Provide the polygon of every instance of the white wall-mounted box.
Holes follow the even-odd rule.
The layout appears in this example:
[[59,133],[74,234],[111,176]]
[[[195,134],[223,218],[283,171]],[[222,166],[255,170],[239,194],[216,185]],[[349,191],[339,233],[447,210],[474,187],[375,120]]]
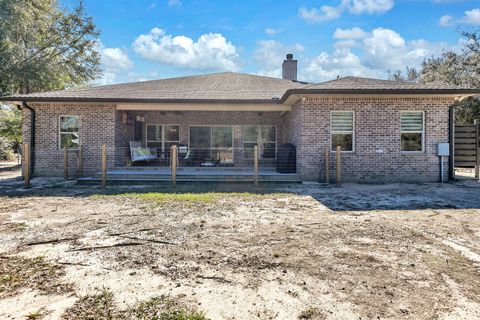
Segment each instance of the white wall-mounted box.
[[438,143],[437,146],[436,151],[436,155],[439,156],[449,156],[450,150],[449,143]]

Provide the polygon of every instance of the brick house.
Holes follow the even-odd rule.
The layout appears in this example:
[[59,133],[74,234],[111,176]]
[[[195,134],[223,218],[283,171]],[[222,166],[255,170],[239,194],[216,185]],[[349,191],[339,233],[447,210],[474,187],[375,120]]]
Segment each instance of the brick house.
[[[33,173],[38,176],[55,176],[63,174],[63,150],[65,146],[69,149],[69,168],[76,168],[78,160],[74,153],[82,146],[82,172],[86,175],[100,171],[100,151],[102,143],[107,145],[107,164],[109,169],[144,166],[132,160],[131,142],[136,141],[159,160],[148,165],[168,166],[169,149],[173,145],[183,146],[185,150],[209,149],[208,159],[216,158],[215,166],[225,168],[237,167],[248,168],[252,165],[252,150],[255,144],[259,146],[262,165],[274,167],[279,150],[288,142],[296,148],[296,174],[303,180],[317,181],[325,178],[324,148],[328,147],[330,155],[330,173],[334,179],[335,148],[341,146],[343,179],[349,181],[381,182],[392,181],[438,181],[440,177],[440,164],[436,152],[436,144],[449,142],[451,138],[450,109],[463,99],[479,93],[479,90],[353,77],[347,77],[316,84],[296,81],[296,60],[289,54],[283,65],[283,79],[227,72],[223,73],[122,84],[71,89],[1,98],[5,101],[12,101],[22,108],[24,116],[23,128],[24,140],[31,143]],[[449,158],[445,157],[445,178],[450,173]]]

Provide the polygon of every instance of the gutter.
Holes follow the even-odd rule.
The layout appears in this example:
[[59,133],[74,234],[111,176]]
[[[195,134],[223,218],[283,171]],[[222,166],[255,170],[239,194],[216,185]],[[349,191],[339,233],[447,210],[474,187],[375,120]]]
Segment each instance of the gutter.
[[140,98],[100,98],[78,97],[52,97],[18,96],[11,96],[9,97],[2,97],[1,100],[6,101],[54,102],[61,102],[66,103],[70,102],[75,103],[111,103],[113,104],[118,103],[188,103],[221,104],[280,104],[280,98],[264,99],[162,99]]
[[30,112],[30,121],[31,119],[30,126],[30,143],[29,141],[30,147],[30,171],[32,176],[33,176],[35,167],[35,145],[36,117],[36,113],[34,109],[27,105],[26,101],[22,101],[22,104],[21,109],[25,108],[29,110]]
[[358,95],[367,94],[381,95],[383,94],[387,95],[398,94],[423,95],[443,95],[441,94],[450,95],[476,95],[480,94],[480,89],[311,89],[301,88],[299,89],[291,89],[287,90],[280,100],[280,103],[284,103],[290,95],[295,94],[303,95],[314,94],[319,94],[330,95],[335,94],[344,95],[360,94]]

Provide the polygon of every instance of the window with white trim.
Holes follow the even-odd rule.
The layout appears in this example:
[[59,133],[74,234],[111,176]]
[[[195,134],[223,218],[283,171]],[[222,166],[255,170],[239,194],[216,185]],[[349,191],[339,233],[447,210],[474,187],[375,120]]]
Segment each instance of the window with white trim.
[[255,145],[259,145],[259,154],[261,158],[268,159],[272,159],[276,158],[277,138],[276,126],[272,125],[245,125],[243,128],[243,144],[247,157],[253,157],[253,150]]
[[407,112],[401,112],[401,151],[406,152],[420,152],[424,150],[424,111],[409,111]]
[[164,152],[170,150],[171,146],[179,144],[179,125],[157,125],[147,124],[146,127],[147,134],[146,135],[146,146],[149,148],[155,148],[160,151]]
[[331,111],[331,150],[336,151],[337,146],[341,146],[341,151],[354,151],[354,111]]
[[62,150],[65,146],[69,149],[74,149],[78,148],[80,144],[79,131],[79,116],[59,116],[59,146]]

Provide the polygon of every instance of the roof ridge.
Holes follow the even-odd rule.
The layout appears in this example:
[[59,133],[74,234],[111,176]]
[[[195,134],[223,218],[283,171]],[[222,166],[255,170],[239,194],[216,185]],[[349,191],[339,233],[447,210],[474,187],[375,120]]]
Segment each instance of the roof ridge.
[[[296,82],[302,84],[311,84],[311,83],[303,81],[285,79],[268,76],[266,76],[255,74],[246,73],[229,71],[224,71],[222,72],[215,72],[211,73],[194,75],[165,78],[148,80],[121,83],[104,85],[98,85],[79,87],[74,87],[75,89],[94,88],[111,87],[125,85],[129,85],[143,83],[148,83],[161,81],[172,80],[191,78],[203,77],[214,76],[224,74],[232,74],[264,78],[275,80],[284,81]],[[63,90],[72,89],[70,88],[66,89]],[[60,89],[56,91],[61,91]]]
[[308,85],[305,88],[315,87],[314,86],[326,84],[344,80],[348,79],[357,80],[366,80],[374,82],[384,82],[402,84],[415,84],[415,82],[411,82],[403,80],[397,80],[381,79],[365,77],[353,76],[347,76],[339,78],[325,81],[324,81]]
[[110,87],[116,86],[127,85],[142,83],[156,82],[160,81],[177,79],[192,78],[206,76],[223,74],[230,73],[234,73],[236,72],[225,71],[223,72],[218,72],[203,74],[194,75],[186,76],[173,77],[156,79],[128,82],[118,83],[112,84],[93,86],[87,87],[89,88]]

